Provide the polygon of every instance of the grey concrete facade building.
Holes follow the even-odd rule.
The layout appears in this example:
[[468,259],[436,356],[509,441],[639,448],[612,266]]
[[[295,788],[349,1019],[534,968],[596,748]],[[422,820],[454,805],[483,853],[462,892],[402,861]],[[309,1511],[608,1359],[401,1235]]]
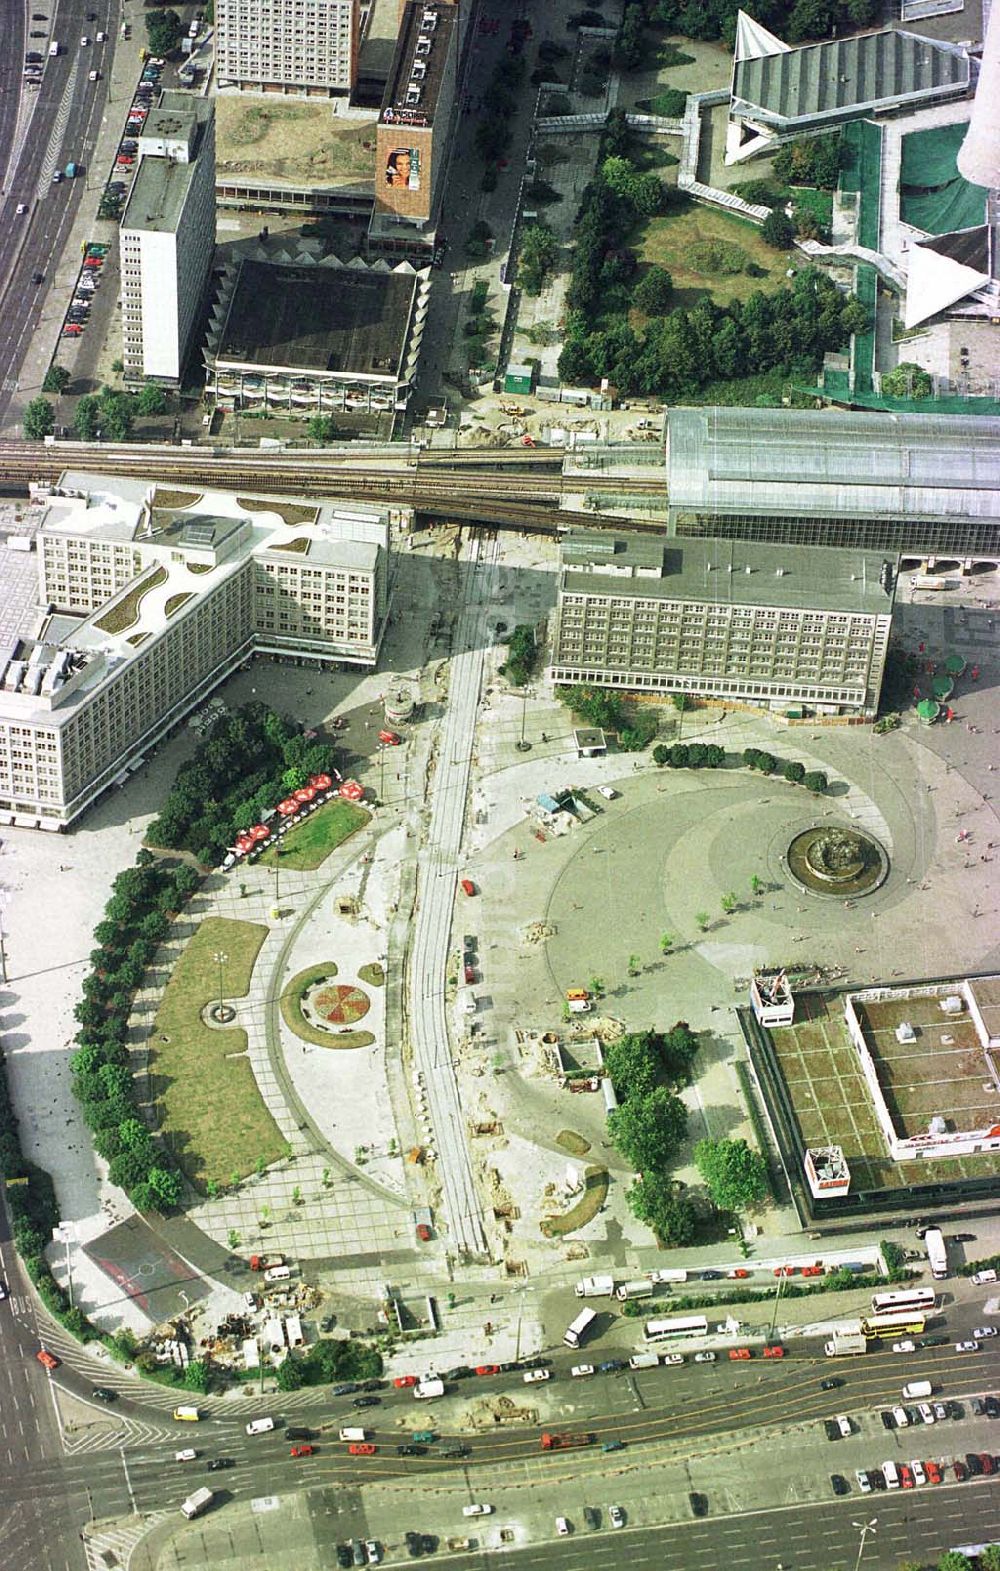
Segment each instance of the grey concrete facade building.
[[66,475],[52,495],[39,535],[39,622],[33,638],[19,638],[0,654],[0,822],[62,829],[130,770],[221,681],[257,651],[318,666],[341,662],[373,668],[385,626],[389,577],[389,513],[365,504],[309,504],[212,492],[159,491],[135,480],[89,475]]
[[360,28],[360,0],[217,0],[215,15],[216,37],[216,75],[219,87],[294,95],[330,97],[349,95],[356,78]]
[[215,245],[215,123],[213,102],[178,92],[165,92],[158,107],[149,113],[139,139],[137,172],[121,222],[121,291],[123,354],[126,381],[134,383],[150,378],[178,386],[206,298]]
[[888,646],[897,559],[880,553],[750,545],[723,540],[680,540],[573,530],[563,541],[557,618],[549,678],[563,684],[585,683],[645,692],[707,696],[781,712],[868,717],[875,715]]

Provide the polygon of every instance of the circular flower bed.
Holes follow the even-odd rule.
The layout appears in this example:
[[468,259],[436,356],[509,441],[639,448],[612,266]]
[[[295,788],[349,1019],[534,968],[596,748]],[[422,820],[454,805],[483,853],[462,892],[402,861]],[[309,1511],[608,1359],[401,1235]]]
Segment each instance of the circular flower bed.
[[370,1000],[363,990],[355,986],[324,983],[309,991],[304,1000],[310,1013],[321,1023],[332,1026],[350,1026],[365,1016],[370,1008]]

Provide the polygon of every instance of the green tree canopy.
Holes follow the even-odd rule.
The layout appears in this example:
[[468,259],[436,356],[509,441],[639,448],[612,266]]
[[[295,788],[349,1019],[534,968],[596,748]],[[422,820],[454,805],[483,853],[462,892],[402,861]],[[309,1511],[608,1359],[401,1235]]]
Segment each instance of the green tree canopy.
[[30,401],[25,407],[23,417],[23,428],[25,439],[33,441],[40,441],[54,432],[55,426],[54,407],[48,399],[40,396]]
[[650,1173],[662,1170],[673,1160],[685,1136],[687,1124],[687,1111],[680,1099],[665,1087],[659,1086],[643,1096],[630,1095],[626,1102],[609,1113],[607,1123],[609,1134],[616,1147],[637,1172]]
[[42,391],[46,393],[62,393],[72,380],[71,374],[67,368],[54,364],[47,369],[42,385]]
[[168,406],[166,394],[162,386],[154,381],[147,381],[138,394],[135,403],[138,412],[145,416],[153,416],[163,414]]
[[651,1228],[666,1247],[682,1247],[692,1244],[697,1236],[699,1221],[698,1213],[690,1198],[682,1192],[675,1192],[669,1183],[658,1177],[645,1175],[639,1178],[626,1192],[626,1202],[637,1219]]
[[146,15],[146,28],[150,52],[158,56],[167,56],[175,50],[180,41],[182,33],[182,24],[179,15],[172,9],[150,12]]
[[673,280],[668,270],[658,265],[653,265],[648,267],[639,280],[633,293],[633,302],[636,308],[648,316],[663,315],[670,309],[673,293]]
[[525,293],[534,296],[539,294],[547,277],[554,269],[558,253],[558,241],[552,230],[545,223],[535,222],[525,226],[521,238],[518,256],[518,279]]
[[740,1212],[753,1208],[763,1200],[769,1188],[765,1159],[742,1139],[704,1139],[695,1145],[694,1156],[695,1164],[704,1181],[714,1203],[722,1210]]
[[781,209],[773,209],[763,223],[761,229],[761,235],[766,244],[776,249],[788,249],[794,240],[795,232],[793,223]]

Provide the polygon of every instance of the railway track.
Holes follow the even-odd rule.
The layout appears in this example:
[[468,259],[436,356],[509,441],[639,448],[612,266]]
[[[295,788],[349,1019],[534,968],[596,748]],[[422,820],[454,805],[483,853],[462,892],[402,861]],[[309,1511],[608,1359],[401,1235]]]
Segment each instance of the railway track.
[[[622,527],[622,520],[591,512],[579,513],[559,508],[563,493],[589,489],[584,477],[563,477],[560,453],[498,453],[488,449],[445,455],[415,464],[409,453],[347,461],[340,455],[246,453],[157,446],[66,444],[51,447],[0,442],[0,489],[10,494],[25,493],[30,483],[52,483],[65,470],[110,472],[141,477],[149,481],[230,490],[243,495],[291,494],[321,497],[383,500],[446,520],[553,533],[580,525],[596,528]],[[603,491],[616,489],[624,495],[665,495],[664,477],[657,475],[624,481],[595,476]],[[633,520],[631,527],[661,532],[663,523]]]

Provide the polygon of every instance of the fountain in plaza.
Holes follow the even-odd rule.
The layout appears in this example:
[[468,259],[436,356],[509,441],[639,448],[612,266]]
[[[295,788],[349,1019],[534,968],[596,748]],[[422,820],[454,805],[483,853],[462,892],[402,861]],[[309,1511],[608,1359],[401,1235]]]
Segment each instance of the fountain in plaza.
[[813,893],[843,898],[852,898],[870,893],[881,885],[888,873],[889,861],[884,849],[871,835],[855,828],[819,826],[804,831],[794,837],[788,848],[787,865],[793,877],[803,887]]

